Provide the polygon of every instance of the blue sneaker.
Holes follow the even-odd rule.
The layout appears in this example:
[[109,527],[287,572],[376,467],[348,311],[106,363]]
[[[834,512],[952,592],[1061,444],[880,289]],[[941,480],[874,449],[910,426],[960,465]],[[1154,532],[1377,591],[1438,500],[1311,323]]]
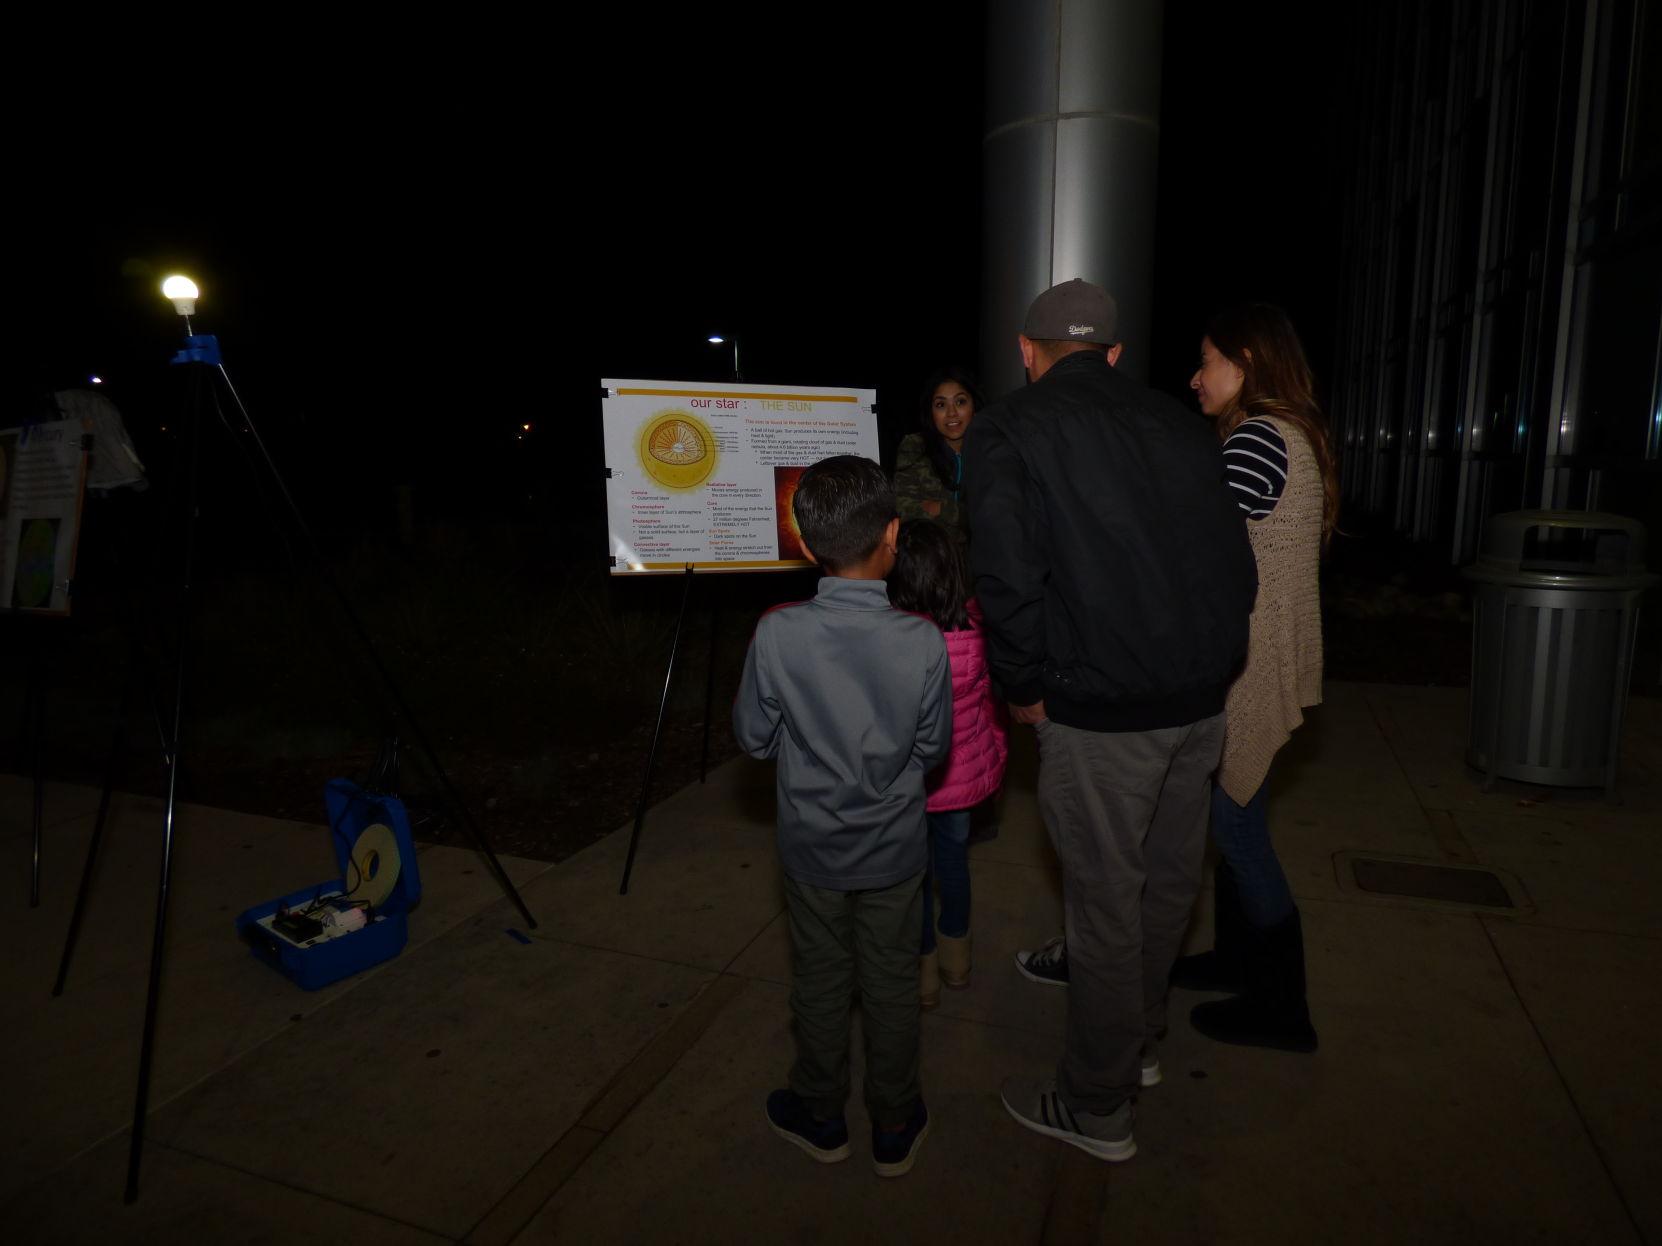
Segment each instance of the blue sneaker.
[[884,1131],[874,1124],[872,1129],[874,1169],[878,1176],[895,1177],[908,1173],[912,1168],[919,1148],[928,1131],[929,1118],[927,1109],[921,1097],[916,1102],[904,1127],[897,1131]]
[[770,1127],[781,1137],[797,1146],[819,1163],[833,1163],[847,1159],[851,1153],[846,1120],[841,1116],[828,1120],[821,1120],[815,1117],[805,1102],[791,1089],[781,1089],[770,1093],[767,1101],[766,1112]]

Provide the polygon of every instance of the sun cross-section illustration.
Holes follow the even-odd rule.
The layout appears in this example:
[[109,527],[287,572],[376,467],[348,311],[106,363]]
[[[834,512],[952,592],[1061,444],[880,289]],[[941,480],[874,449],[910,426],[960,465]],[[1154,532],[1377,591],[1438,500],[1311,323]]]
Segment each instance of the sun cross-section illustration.
[[680,490],[696,488],[708,479],[717,466],[718,444],[710,428],[702,420],[685,411],[673,410],[657,413],[643,425],[638,444],[639,457],[642,467],[650,478],[665,488]]

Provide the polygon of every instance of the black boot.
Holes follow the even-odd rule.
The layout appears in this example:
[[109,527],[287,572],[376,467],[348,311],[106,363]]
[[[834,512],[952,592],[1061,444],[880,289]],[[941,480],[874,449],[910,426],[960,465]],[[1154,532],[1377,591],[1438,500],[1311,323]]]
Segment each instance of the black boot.
[[1319,1044],[1307,1010],[1304,952],[1300,914],[1296,911],[1274,927],[1263,930],[1250,929],[1245,960],[1246,992],[1236,998],[1199,1004],[1190,1012],[1194,1029],[1215,1041],[1299,1052],[1314,1052]]
[[1250,932],[1242,911],[1234,873],[1226,861],[1220,859],[1215,866],[1213,899],[1214,919],[1214,948],[1210,951],[1178,958],[1170,974],[1170,984],[1175,987],[1200,991],[1223,991],[1238,993],[1245,989],[1242,949]]

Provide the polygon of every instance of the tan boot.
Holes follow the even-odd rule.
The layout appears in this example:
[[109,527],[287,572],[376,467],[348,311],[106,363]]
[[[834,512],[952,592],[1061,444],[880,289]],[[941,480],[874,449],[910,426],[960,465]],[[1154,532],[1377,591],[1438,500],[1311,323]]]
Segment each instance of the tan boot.
[[932,1009],[939,1006],[941,995],[941,981],[936,951],[920,955],[920,1004],[923,1009]]
[[938,935],[937,940],[940,978],[946,986],[961,990],[969,985],[971,969],[971,937],[967,934],[960,938]]

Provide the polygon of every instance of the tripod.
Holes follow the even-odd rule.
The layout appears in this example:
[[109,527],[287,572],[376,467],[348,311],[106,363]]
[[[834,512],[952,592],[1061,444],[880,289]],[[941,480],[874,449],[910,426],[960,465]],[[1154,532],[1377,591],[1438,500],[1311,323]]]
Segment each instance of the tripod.
[[[146,1119],[166,931],[185,714],[186,677],[189,664],[192,589],[195,570],[197,501],[201,462],[203,414],[209,407],[224,422],[222,394],[231,401],[258,452],[259,464],[268,474],[312,561],[315,575],[337,602],[378,678],[389,714],[419,749],[473,847],[484,855],[496,880],[531,929],[537,924],[456,790],[422,726],[415,717],[345,591],[326,564],[320,546],[221,359],[217,340],[211,335],[194,335],[189,322],[195,307],[178,306],[186,329],[185,344],[171,362],[187,371],[187,395],[183,450],[180,580],[177,601],[177,653],[170,721],[165,727],[167,783],[163,821],[162,855],[124,1201],[136,1201]],[[61,990],[99,844],[96,836],[91,844],[54,995]]]

